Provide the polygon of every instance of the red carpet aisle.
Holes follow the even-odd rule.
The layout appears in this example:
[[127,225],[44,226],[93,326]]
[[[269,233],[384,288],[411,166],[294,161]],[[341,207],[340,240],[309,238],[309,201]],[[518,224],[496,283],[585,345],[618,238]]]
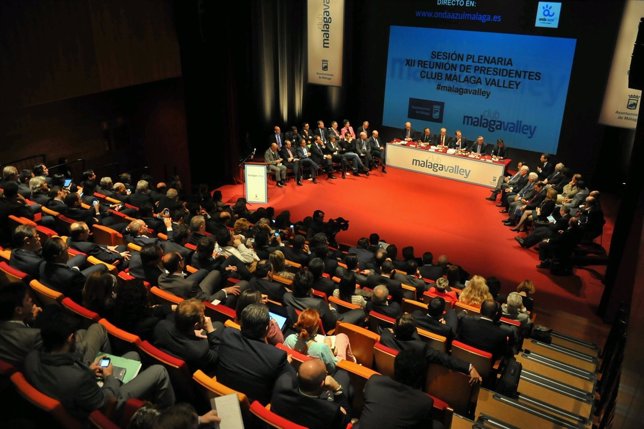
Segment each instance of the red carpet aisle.
[[[590,270],[576,268],[574,276],[562,277],[551,276],[548,271],[535,269],[539,261],[537,251],[521,249],[513,238],[515,234],[500,222],[505,217],[493,203],[484,199],[490,193],[486,188],[390,168],[387,175],[376,171],[369,177],[349,176],[345,179],[328,180],[322,175],[317,185],[307,180],[300,188],[292,181],[283,188],[277,188],[272,180],[269,184],[269,203],[279,212],[286,209],[290,210],[292,220],[301,220],[318,208],[325,211],[327,220],[341,216],[351,221],[349,230],[338,235],[339,242],[353,245],[358,238],[377,231],[384,240],[397,244],[399,251],[404,246],[413,245],[418,256],[430,249],[436,258],[440,254],[447,254],[450,260],[460,264],[471,273],[500,277],[505,292],[514,288],[522,279],[533,279],[538,289],[537,306],[564,311],[586,318],[598,320],[594,313],[601,297],[602,285],[594,269],[598,268],[603,275],[604,267],[594,267]],[[243,185],[229,185],[221,188],[224,200],[232,203],[244,193]],[[603,240],[604,247],[609,245],[613,226],[610,220],[606,225]],[[252,209],[260,206],[248,205]]]

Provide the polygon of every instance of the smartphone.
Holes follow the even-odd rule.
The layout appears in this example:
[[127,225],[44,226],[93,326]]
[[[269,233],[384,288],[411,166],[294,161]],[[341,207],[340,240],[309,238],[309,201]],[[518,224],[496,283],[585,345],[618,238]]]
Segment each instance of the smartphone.
[[111,361],[112,360],[108,357],[104,357],[100,359],[99,364],[100,367],[105,368],[109,366]]
[[278,231],[277,230],[274,234],[275,237],[279,237],[280,236],[280,232]]
[[170,212],[168,208],[164,208],[166,209],[163,209],[162,214],[165,216],[169,216],[170,214]]
[[64,182],[64,186],[65,188],[69,188],[72,182],[72,179],[65,179]]

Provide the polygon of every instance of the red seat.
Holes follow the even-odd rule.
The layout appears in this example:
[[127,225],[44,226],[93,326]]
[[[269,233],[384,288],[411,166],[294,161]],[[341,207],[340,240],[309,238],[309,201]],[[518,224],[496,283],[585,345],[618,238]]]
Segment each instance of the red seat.
[[216,305],[206,301],[204,302],[205,308],[205,314],[211,318],[213,322],[218,321],[224,323],[228,320],[235,320],[237,317],[235,310],[225,305],[221,304]]
[[459,341],[455,340],[452,343],[452,349],[451,353],[453,357],[456,357],[472,364],[477,370],[482,378],[485,379],[490,375],[493,365],[494,365],[492,353],[468,345]]
[[370,331],[378,333],[378,327],[393,327],[395,324],[395,319],[392,317],[390,317],[373,310],[369,312],[368,319],[368,324]]
[[29,402],[38,408],[53,416],[63,428],[70,429],[80,429],[84,426],[80,422],[69,414],[58,400],[47,395],[41,392],[28,382],[21,372],[15,372],[10,377],[11,381],[20,395]]
[[0,270],[6,275],[9,280],[13,282],[20,281],[24,281],[29,275],[11,266],[5,261],[0,261]]
[[61,301],[61,303],[66,309],[75,314],[80,316],[89,321],[94,322],[98,322],[101,318],[99,314],[77,303],[68,297],[64,297]]
[[398,350],[388,347],[379,342],[374,345],[374,353],[375,369],[382,374],[390,377],[394,377],[394,361],[399,352]]
[[282,343],[277,343],[276,347],[284,351],[293,358],[291,364],[297,369],[301,363],[313,359],[311,356],[302,353],[288,347]]
[[274,413],[268,409],[263,406],[259,401],[255,401],[251,404],[250,409],[251,413],[264,422],[270,427],[280,429],[308,429],[305,427],[297,424]]

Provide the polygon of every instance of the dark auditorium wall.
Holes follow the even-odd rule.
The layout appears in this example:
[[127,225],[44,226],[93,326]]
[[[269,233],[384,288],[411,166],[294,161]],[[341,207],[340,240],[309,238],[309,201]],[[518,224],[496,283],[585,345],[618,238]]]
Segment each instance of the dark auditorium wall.
[[142,171],[140,167],[147,166],[154,177],[165,179],[179,173],[190,184],[189,166],[182,83],[180,79],[168,79],[161,81],[12,110],[0,115],[0,164],[42,153],[46,154],[48,165],[56,164],[61,157],[70,160],[84,158],[87,166],[95,168],[99,176],[113,174],[128,169],[139,175]]
[[5,0],[0,3],[0,42],[2,92],[0,98],[0,164],[36,153],[46,153],[49,165],[56,163],[60,157],[70,159],[83,158],[101,174],[111,174],[129,167],[140,172],[145,165],[155,177],[164,178],[179,173],[190,183],[183,87],[179,49],[174,23],[173,1],[143,0]]

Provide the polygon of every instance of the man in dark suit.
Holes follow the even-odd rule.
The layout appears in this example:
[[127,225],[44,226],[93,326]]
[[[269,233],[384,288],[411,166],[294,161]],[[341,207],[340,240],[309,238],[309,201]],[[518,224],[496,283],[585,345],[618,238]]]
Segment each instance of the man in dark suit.
[[317,183],[317,172],[320,167],[311,157],[311,152],[307,147],[307,142],[303,138],[300,142],[299,147],[296,148],[296,156],[300,161],[300,178],[297,184],[301,186],[302,184],[302,178],[304,167],[309,166],[313,183]]
[[447,134],[447,129],[443,127],[443,128],[440,129],[440,132],[438,136],[437,135],[435,141],[436,145],[441,146],[447,147],[449,144],[450,139]]
[[403,312],[399,303],[394,301],[391,302],[387,300],[389,293],[389,291],[385,285],[377,285],[373,290],[371,300],[366,304],[366,312],[374,311],[389,317],[396,318]]
[[336,288],[336,284],[329,278],[323,276],[325,269],[325,263],[323,259],[317,257],[312,259],[311,259],[308,265],[309,270],[313,276],[313,281],[312,288],[319,291],[324,292],[327,296],[331,296]]
[[45,242],[42,253],[45,263],[40,265],[40,280],[49,287],[61,292],[66,296],[70,297],[77,302],[82,302],[82,293],[87,277],[94,272],[106,272],[106,266],[102,264],[94,265],[87,268],[82,271],[76,267],[71,267],[67,265],[69,259],[67,243],[60,237],[52,237]]
[[283,135],[282,135],[280,127],[276,125],[273,132],[269,137],[269,145],[274,143],[277,144],[278,148],[281,148],[285,140]]
[[472,144],[469,149],[471,153],[475,154],[484,155],[489,155],[491,151],[489,145],[485,143],[484,139],[482,136],[478,136],[477,138]]
[[453,308],[444,314],[445,308],[445,300],[440,297],[430,299],[427,312],[416,310],[412,313],[418,327],[442,336],[446,337],[448,344],[455,337],[458,325],[458,320]]
[[539,176],[539,180],[544,180],[553,173],[555,168],[554,164],[550,160],[550,155],[543,153],[540,157],[539,164],[536,169]]
[[393,278],[397,280],[401,281],[402,284],[409,285],[415,287],[417,291],[416,295],[419,297],[428,289],[428,285],[425,282],[420,276],[418,265],[415,259],[411,259],[406,262],[406,274],[394,273]]
[[[192,370],[201,369],[207,372],[211,372],[215,369],[217,361],[216,347],[218,343],[215,333],[215,328],[210,318],[204,315],[204,303],[197,299],[187,299],[180,303],[173,314],[157,323],[154,329],[154,345],[186,361]],[[194,334],[200,331],[205,331],[206,338]],[[224,327],[218,326],[217,329]]]
[[434,138],[435,136],[431,133],[431,129],[430,128],[426,128],[423,130],[423,134],[419,137],[419,142],[431,145],[433,145],[435,140]]
[[380,139],[378,130],[374,130],[369,140],[372,158],[376,158],[379,159],[382,167],[382,172],[386,174],[386,167],[385,163],[386,159],[386,146],[384,142]]
[[361,267],[367,268],[373,266],[375,262],[375,257],[374,253],[370,250],[370,246],[369,241],[366,237],[361,237],[357,242],[356,246],[349,249],[348,253],[355,254]]
[[317,120],[317,127],[313,132],[313,137],[319,136],[321,141],[321,146],[323,147],[327,145],[328,139],[325,126],[323,121],[319,120],[318,122]]
[[153,285],[157,285],[159,276],[163,273],[161,263],[161,259],[163,255],[163,250],[160,245],[154,243],[150,243],[143,246],[140,252],[136,252],[132,253],[129,263],[129,274],[139,279],[147,281]]
[[18,184],[15,182],[9,182],[3,190],[4,197],[0,199],[0,245],[9,246],[11,242],[11,236],[10,231],[9,216],[14,215],[18,217],[25,217],[29,219],[33,219],[33,213],[26,203],[24,198],[18,192]]
[[438,428],[443,426],[432,420],[432,412],[433,402],[432,398],[421,390],[422,376],[426,370],[426,363],[422,356],[410,351],[400,351],[394,362],[394,379],[381,375],[375,375],[369,378],[364,389],[364,406],[360,419],[360,427],[369,428]]
[[[125,239],[130,242],[142,247],[149,244],[159,245],[165,252],[177,252],[185,258],[188,258],[192,252],[188,249],[180,244],[170,240],[161,240],[156,237],[150,237],[146,235],[148,232],[147,225],[143,220],[135,219],[125,228]],[[175,240],[176,240],[178,235],[175,231],[176,226],[173,225],[170,218],[164,218],[165,223],[168,236]]]
[[414,140],[416,135],[416,132],[412,129],[412,125],[411,122],[407,121],[406,123],[405,121],[404,127],[401,133],[401,139],[407,141]]
[[286,140],[280,151],[280,156],[283,160],[283,164],[287,169],[290,168],[293,172],[297,183],[301,183],[301,178],[300,163],[294,148],[293,149],[291,140]]
[[271,400],[271,410],[277,414],[293,422],[311,429],[322,429],[329,428],[344,429],[350,421],[350,416],[348,412],[349,406],[347,395],[343,390],[341,384],[330,375],[327,375],[326,368],[323,361],[319,359],[312,359],[301,364],[296,375],[291,372],[283,374],[276,382]]
[[283,285],[274,281],[269,278],[269,274],[271,270],[271,266],[268,260],[260,260],[257,264],[254,275],[249,282],[249,289],[258,291],[268,296],[268,298],[274,301],[281,302],[285,291]]
[[330,308],[328,303],[319,298],[312,296],[311,292],[313,281],[313,275],[308,271],[303,271],[296,274],[292,284],[293,292],[288,292],[284,294],[283,300],[286,305],[292,320],[297,320],[297,316],[294,310],[304,310],[308,308],[316,309],[320,315],[325,331],[333,329],[339,320],[355,324],[361,324],[365,317],[364,310],[351,310],[342,314],[338,314]]
[[498,323],[500,316],[499,304],[491,300],[487,300],[482,303],[481,308],[480,317],[476,316],[465,316],[460,320],[457,337],[458,340],[476,348],[492,353],[494,361],[512,355],[512,348],[514,337],[512,332],[501,327]]
[[387,286],[389,292],[392,296],[392,300],[400,303],[402,302],[403,294],[402,286],[400,280],[393,278],[395,271],[393,263],[389,260],[385,260],[382,265],[380,274],[374,272],[367,277],[367,286],[372,289],[381,284]]
[[452,149],[461,150],[469,148],[470,142],[462,136],[462,132],[460,130],[456,130],[455,133],[454,137],[451,138],[448,144],[448,148],[454,148]]
[[316,135],[312,144],[311,145],[311,156],[313,160],[317,165],[322,166],[327,173],[329,179],[335,179],[333,166],[332,163],[332,156],[324,153],[325,151],[325,146],[322,142],[321,138],[317,135]]
[[158,287],[180,297],[187,298],[196,298],[209,301],[218,300],[233,305],[236,300],[236,296],[240,294],[240,287],[245,287],[239,285],[223,288],[221,288],[221,274],[218,270],[209,271],[202,269],[186,277],[183,271],[185,267],[185,262],[182,256],[175,252],[165,253],[162,259],[163,266],[166,271],[159,276],[158,281]]
[[480,376],[474,367],[469,363],[434,349],[427,342],[420,339],[417,331],[415,318],[411,314],[405,313],[397,319],[392,332],[389,328],[381,331],[380,343],[395,350],[402,351],[411,351],[424,356],[428,364],[434,363],[445,367],[469,375],[471,383],[480,382],[482,381]]
[[370,132],[370,130],[369,125],[370,127],[370,125],[368,121],[363,121],[362,125],[357,129],[357,133],[366,132],[368,136]]
[[[81,361],[76,351],[76,333],[78,325],[77,321],[61,308],[50,306],[42,316],[41,333],[43,344],[42,350],[32,350],[27,356],[24,363],[24,372],[27,379],[37,390],[60,401],[65,409],[76,418],[85,421],[89,413],[98,409],[106,410],[112,403],[111,398],[116,399],[118,408],[128,399],[133,397],[150,400],[161,408],[171,406],[175,400],[174,391],[167,370],[162,365],[153,365],[143,370],[132,380],[123,385],[114,375],[111,363],[106,367],[100,367],[96,362],[88,365]],[[135,353],[128,353],[123,357],[133,359],[139,356]],[[104,380],[101,387],[95,382],[98,375]]]
[[523,248],[529,248],[542,241],[551,237],[559,231],[563,231],[567,228],[570,217],[570,208],[565,206],[560,206],[559,215],[555,222],[545,225],[537,225],[535,228],[527,237],[523,238],[519,236],[515,237],[515,238]]
[[[352,143],[353,147],[353,151],[359,156],[362,162],[366,167],[369,171],[372,167],[372,160],[371,147],[366,133],[362,131],[359,135],[357,139]],[[369,176],[368,171],[365,171],[365,174]]]
[[299,263],[304,266],[308,264],[310,257],[308,246],[306,243],[306,239],[303,235],[297,234],[291,241],[291,246],[286,246],[281,249],[283,252],[287,260]]
[[419,267],[419,271],[422,277],[428,279],[435,280],[444,274],[444,267],[440,265],[433,265],[433,254],[428,251],[423,253],[422,259],[423,265]]
[[239,316],[241,329],[225,328],[215,331],[219,341],[217,350],[219,357],[216,372],[217,380],[227,386],[244,393],[252,400],[257,400],[263,404],[269,403],[275,382],[282,374],[294,371],[292,366],[288,363],[286,353],[278,348],[266,343],[266,337],[269,327],[269,312],[266,306],[259,304],[251,304],[246,307]]
[[93,256],[104,262],[118,265],[122,268],[127,267],[127,262],[130,257],[130,253],[126,250],[125,246],[103,246],[90,241],[90,230],[88,226],[85,222],[74,222],[70,227],[70,236],[68,240],[69,246],[89,256]]

